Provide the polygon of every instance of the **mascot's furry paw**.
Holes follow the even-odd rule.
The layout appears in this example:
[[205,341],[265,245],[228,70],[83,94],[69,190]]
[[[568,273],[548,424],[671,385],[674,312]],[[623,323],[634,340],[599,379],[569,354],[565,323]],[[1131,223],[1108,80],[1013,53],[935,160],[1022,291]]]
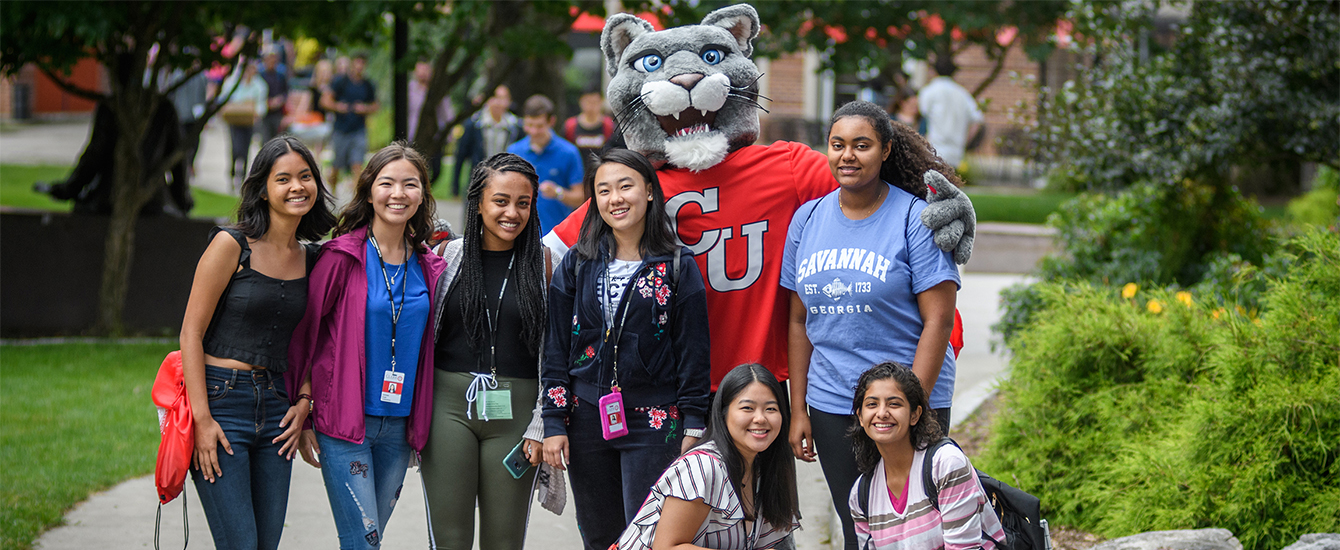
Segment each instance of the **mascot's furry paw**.
[[933,231],[935,244],[942,250],[953,253],[956,264],[966,264],[970,257],[975,236],[976,217],[970,199],[940,173],[932,170],[925,173],[924,180],[928,188],[926,200],[929,204],[922,213],[921,218],[924,224]]

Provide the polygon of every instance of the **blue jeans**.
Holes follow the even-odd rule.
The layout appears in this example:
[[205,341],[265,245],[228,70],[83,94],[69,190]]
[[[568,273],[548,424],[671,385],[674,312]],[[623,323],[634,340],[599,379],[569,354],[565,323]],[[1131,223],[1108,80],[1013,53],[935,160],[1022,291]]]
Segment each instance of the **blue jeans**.
[[[679,453],[683,420],[663,416],[654,428],[649,407],[635,407],[626,403],[629,434],[608,441],[603,438],[597,404],[580,399],[572,411],[567,429],[570,453],[569,475],[578,525],[586,550],[606,550],[615,543],[645,501],[652,487]],[[654,409],[668,413],[671,407],[663,405]]]
[[322,475],[337,529],[342,550],[365,549],[378,549],[388,521],[399,498],[411,455],[411,450],[406,437],[407,418],[365,415],[366,434],[363,443],[357,444],[316,432],[316,436],[321,453]]
[[205,381],[211,415],[223,430],[233,451],[231,456],[220,445],[216,452],[222,473],[213,483],[207,482],[196,468],[191,470],[195,486],[208,521],[216,549],[274,549],[278,547],[286,514],[292,463],[278,453],[281,446],[271,442],[284,431],[278,426],[290,406],[281,377],[266,370],[247,371],[205,366]]

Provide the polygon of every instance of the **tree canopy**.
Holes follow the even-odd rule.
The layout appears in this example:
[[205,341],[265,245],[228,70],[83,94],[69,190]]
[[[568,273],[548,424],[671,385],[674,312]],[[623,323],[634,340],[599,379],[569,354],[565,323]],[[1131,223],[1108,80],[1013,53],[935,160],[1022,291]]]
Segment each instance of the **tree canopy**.
[[1120,188],[1141,181],[1174,184],[1190,177],[1226,185],[1231,168],[1254,166],[1281,167],[1310,161],[1340,168],[1340,42],[1340,3],[1308,0],[1247,0],[1232,2],[1194,2],[1183,15],[1159,4],[1090,2],[1076,4],[1067,17],[1075,22],[1078,39],[1072,47],[1083,61],[1075,78],[1056,88],[1044,88],[1037,116],[1029,129],[1037,144],[1036,157],[1060,168],[1071,178],[1087,188]]

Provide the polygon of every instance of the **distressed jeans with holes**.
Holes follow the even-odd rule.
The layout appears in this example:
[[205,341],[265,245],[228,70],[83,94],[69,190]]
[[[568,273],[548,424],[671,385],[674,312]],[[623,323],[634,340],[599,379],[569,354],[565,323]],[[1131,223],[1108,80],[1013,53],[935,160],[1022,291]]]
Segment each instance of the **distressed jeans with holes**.
[[205,382],[211,415],[224,431],[233,452],[230,456],[220,443],[216,451],[222,474],[212,483],[206,481],[199,470],[192,469],[191,473],[217,549],[272,550],[278,547],[287,508],[292,462],[278,454],[281,445],[271,442],[284,431],[278,425],[290,408],[281,377],[266,370],[245,371],[206,365]]
[[386,525],[399,498],[411,456],[411,449],[406,438],[407,418],[365,415],[366,434],[362,444],[357,444],[317,432],[316,436],[320,449],[321,470],[337,529],[342,550],[378,549],[384,536]]

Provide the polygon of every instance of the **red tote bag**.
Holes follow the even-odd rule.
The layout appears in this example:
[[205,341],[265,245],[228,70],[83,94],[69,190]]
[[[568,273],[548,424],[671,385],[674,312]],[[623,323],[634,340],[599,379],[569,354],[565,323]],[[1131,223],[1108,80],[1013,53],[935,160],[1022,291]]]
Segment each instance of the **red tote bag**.
[[159,369],[152,390],[152,399],[158,410],[161,438],[155,470],[155,484],[160,503],[165,504],[176,498],[182,491],[191,460],[194,447],[193,418],[190,404],[184,384],[180,351],[173,351],[167,355]]

